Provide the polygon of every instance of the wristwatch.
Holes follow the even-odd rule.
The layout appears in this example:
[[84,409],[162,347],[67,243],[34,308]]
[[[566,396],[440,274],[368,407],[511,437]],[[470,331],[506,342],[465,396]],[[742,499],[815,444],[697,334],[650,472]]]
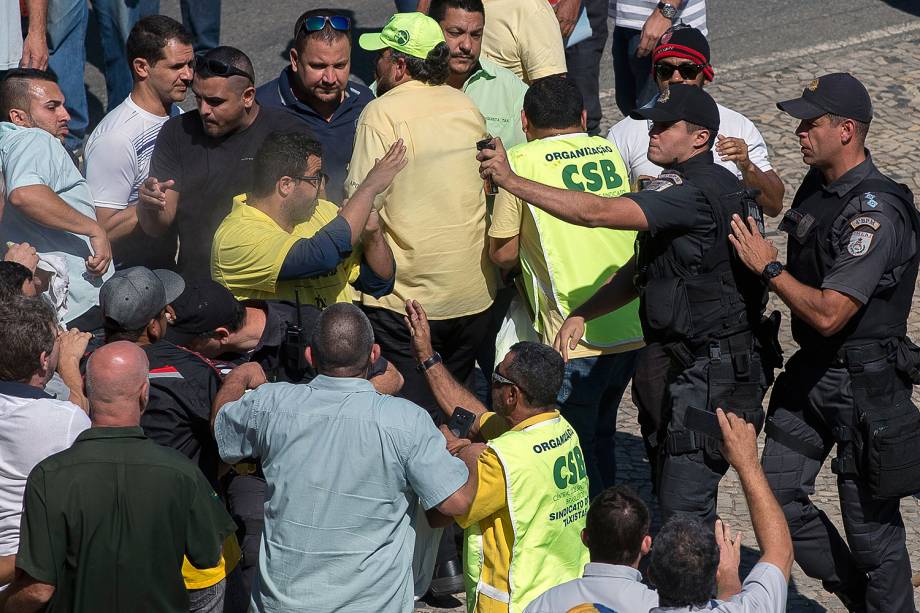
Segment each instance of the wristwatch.
[[663,16],[673,21],[677,16],[679,11],[678,8],[670,4],[664,2],[660,2],[657,4],[657,8]]
[[781,262],[777,261],[772,261],[765,266],[761,274],[762,277],[765,281],[769,281],[782,273],[785,267]]
[[431,356],[416,366],[417,372],[423,373],[428,370],[435,365],[443,362],[441,355],[437,352],[434,352]]

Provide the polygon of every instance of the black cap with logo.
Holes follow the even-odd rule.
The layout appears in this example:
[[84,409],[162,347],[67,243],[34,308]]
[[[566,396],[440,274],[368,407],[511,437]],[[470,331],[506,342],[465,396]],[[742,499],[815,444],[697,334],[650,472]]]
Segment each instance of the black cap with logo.
[[664,92],[659,95],[652,105],[636,109],[630,113],[630,117],[637,119],[645,119],[657,122],[672,122],[682,120],[704,127],[717,132],[720,124],[720,117],[717,105],[710,95],[700,87],[686,84],[673,84]]
[[872,118],[872,103],[865,86],[849,73],[832,73],[815,78],[804,90],[801,97],[777,103],[779,109],[798,119],[806,120],[814,119],[828,113],[868,124]]

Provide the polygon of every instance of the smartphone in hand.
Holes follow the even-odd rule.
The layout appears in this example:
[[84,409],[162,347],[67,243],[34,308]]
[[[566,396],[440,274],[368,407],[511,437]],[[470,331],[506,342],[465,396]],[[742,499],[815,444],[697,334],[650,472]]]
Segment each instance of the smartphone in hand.
[[470,429],[476,418],[475,414],[459,406],[455,408],[453,413],[447,424],[447,426],[451,433],[458,438],[467,438]]

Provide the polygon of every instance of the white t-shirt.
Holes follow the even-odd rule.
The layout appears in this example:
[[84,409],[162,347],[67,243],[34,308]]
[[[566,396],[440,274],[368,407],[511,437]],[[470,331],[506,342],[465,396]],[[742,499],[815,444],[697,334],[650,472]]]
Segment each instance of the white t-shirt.
[[0,70],[7,70],[18,67],[22,54],[22,45],[23,39],[21,25],[19,0],[0,0]]
[[90,427],[90,421],[86,413],[73,403],[54,399],[40,390],[24,384],[0,382],[0,555],[14,555],[18,549],[24,491],[28,475],[37,464],[49,456],[69,448],[79,434]]
[[171,117],[182,112],[174,104],[170,116],[158,116],[140,108],[129,95],[125,100],[103,118],[87,140],[85,148],[86,179],[92,193],[95,207],[100,208],[123,209],[137,201],[139,188],[148,175],[150,161],[157,136],[163,124]]
[[[606,138],[615,144],[627,167],[631,184],[635,184],[636,179],[643,175],[657,177],[664,169],[648,160],[647,156],[649,141],[648,132],[652,123],[646,120],[638,120],[627,117],[611,127]],[[760,132],[751,121],[739,113],[717,104],[720,116],[720,124],[719,135],[741,138],[747,143],[750,161],[764,172],[772,170],[766,145]],[[740,180],[742,175],[735,163],[721,161],[718,155],[713,151],[714,162],[733,172]]]

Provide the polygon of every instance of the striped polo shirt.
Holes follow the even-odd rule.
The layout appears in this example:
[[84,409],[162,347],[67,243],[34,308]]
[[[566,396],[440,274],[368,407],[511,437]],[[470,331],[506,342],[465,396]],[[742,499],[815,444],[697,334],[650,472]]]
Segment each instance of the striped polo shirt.
[[[620,27],[638,30],[642,30],[645,22],[657,6],[659,0],[609,0],[609,16],[614,18],[616,27]],[[682,22],[701,31],[704,36],[708,35],[706,23],[706,0],[683,0],[675,23]],[[673,0],[668,3],[674,4]]]

